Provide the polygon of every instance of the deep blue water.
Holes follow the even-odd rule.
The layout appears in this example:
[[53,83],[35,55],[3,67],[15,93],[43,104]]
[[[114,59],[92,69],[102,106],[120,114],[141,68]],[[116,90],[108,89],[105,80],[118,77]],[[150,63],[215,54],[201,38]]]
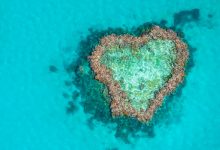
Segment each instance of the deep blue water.
[[[220,98],[219,94],[220,76],[220,10],[220,2],[216,0],[199,0],[195,1],[185,0],[122,0],[118,1],[114,0],[78,0],[0,0],[0,7],[0,129],[0,150],[49,150],[102,149],[127,149],[184,150],[220,150]],[[86,39],[92,30],[103,31],[109,27],[114,28],[119,27],[125,29],[136,27],[146,22],[159,22],[163,20],[167,21],[166,26],[179,28],[184,34],[184,38],[192,48],[190,52],[193,61],[187,74],[186,83],[181,90],[181,94],[175,96],[176,104],[169,108],[167,120],[154,126],[153,137],[130,137],[130,143],[126,143],[123,139],[118,138],[115,134],[114,128],[110,128],[101,121],[96,121],[92,130],[87,123],[92,114],[86,113],[80,102],[84,100],[80,95],[74,103],[75,108],[73,114],[66,114],[66,108],[71,98],[67,95],[79,89],[73,85],[69,86],[65,85],[65,81],[69,81],[73,74],[66,72],[66,66],[71,62],[77,59],[81,49],[79,47],[81,41]]]

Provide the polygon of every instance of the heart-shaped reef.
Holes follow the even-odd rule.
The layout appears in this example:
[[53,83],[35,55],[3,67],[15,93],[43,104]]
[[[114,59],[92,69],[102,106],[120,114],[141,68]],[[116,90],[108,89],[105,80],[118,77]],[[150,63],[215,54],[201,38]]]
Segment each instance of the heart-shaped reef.
[[162,103],[166,95],[173,91],[183,80],[184,76],[184,69],[188,56],[187,45],[178,37],[176,33],[171,30],[167,30],[163,29],[158,26],[153,26],[148,32],[139,37],[135,37],[127,34],[119,36],[113,34],[102,38],[99,45],[95,49],[90,57],[89,57],[92,70],[95,72],[95,78],[106,85],[108,89],[108,93],[111,98],[111,111],[113,116],[125,115],[126,116],[135,117],[140,121],[145,122],[150,120],[157,109]]

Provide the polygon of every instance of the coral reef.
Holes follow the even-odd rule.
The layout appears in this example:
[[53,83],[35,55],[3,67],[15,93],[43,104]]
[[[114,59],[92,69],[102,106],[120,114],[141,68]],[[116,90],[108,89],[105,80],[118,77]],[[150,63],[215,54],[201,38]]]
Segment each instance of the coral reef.
[[[134,26],[130,29],[123,27],[113,28],[109,27],[105,29],[89,28],[89,33],[84,39],[83,37],[78,46],[79,55],[77,59],[73,59],[71,63],[64,66],[71,79],[64,82],[64,85],[68,87],[76,86],[80,92],[79,95],[82,99],[77,100],[75,96],[72,97],[68,104],[66,108],[66,112],[74,113],[77,111],[69,112],[70,103],[75,105],[79,102],[83,109],[83,110],[89,117],[87,120],[88,127],[92,130],[96,128],[97,123],[101,123],[107,128],[108,128],[114,133],[116,138],[121,139],[123,142],[132,144],[134,139],[138,139],[142,137],[149,138],[154,138],[156,135],[155,128],[162,125],[167,127],[171,124],[177,123],[181,121],[182,115],[182,104],[184,99],[182,99],[182,93],[187,83],[186,79],[170,94],[166,96],[161,107],[159,107],[155,113],[153,118],[147,123],[143,123],[132,117],[118,116],[120,117],[111,117],[110,100],[109,94],[106,92],[107,90],[106,86],[102,83],[95,79],[95,74],[89,66],[88,60],[87,58],[92,52],[99,43],[100,40],[105,36],[113,34],[118,35],[122,35],[127,34],[135,36],[140,36],[149,31],[149,29],[155,25],[157,25],[165,29],[171,29],[186,43],[187,43],[190,56],[185,67],[185,74],[189,75],[195,64],[194,59],[194,54],[198,50],[185,40],[184,32],[182,26],[176,27],[178,26],[168,26],[168,20],[162,20],[159,22],[146,22],[143,24],[136,26]],[[188,21],[182,20],[186,24],[190,23]],[[72,92],[68,95],[76,95]],[[84,70],[88,70],[85,73]]]
[[119,36],[113,34],[102,38],[99,45],[95,49],[89,57],[91,67],[95,74],[95,78],[106,85],[108,90],[107,95],[109,95],[111,100],[110,108],[113,116],[128,116],[137,118],[139,121],[146,122],[150,120],[157,109],[162,103],[165,97],[170,93],[183,81],[184,73],[184,69],[188,56],[187,45],[179,39],[174,31],[162,29],[158,26],[153,26],[149,31],[139,37],[132,36],[127,34]]

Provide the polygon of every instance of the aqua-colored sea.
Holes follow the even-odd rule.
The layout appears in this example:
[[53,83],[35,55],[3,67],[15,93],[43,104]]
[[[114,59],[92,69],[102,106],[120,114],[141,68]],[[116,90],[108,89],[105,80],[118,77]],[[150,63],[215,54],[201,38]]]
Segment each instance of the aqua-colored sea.
[[[220,150],[220,42],[220,1],[215,0],[92,0],[0,0],[0,150],[121,150]],[[82,102],[85,98],[89,101],[89,95],[85,95],[84,91],[71,82],[75,71],[69,72],[66,66],[81,57],[83,47],[89,46],[97,33],[117,28],[131,30],[147,22],[163,24],[169,27],[179,29],[179,34],[184,34],[184,40],[190,45],[190,62],[185,81],[179,92],[173,95],[172,104],[164,111],[165,117],[147,129],[148,134],[143,130],[134,131],[135,125],[129,130],[125,131],[127,140],[123,138],[122,132],[119,127],[120,135],[117,134],[115,123],[106,123],[102,120],[97,119],[99,114],[91,113],[93,110],[86,110]],[[92,108],[93,102],[88,102],[86,109]]]

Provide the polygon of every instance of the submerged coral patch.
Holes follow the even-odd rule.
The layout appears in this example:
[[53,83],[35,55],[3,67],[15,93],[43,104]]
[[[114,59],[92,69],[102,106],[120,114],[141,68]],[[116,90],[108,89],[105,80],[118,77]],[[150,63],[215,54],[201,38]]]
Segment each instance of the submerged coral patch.
[[196,8],[195,9],[189,10],[184,10],[174,14],[174,26],[182,26],[189,22],[195,22],[199,21],[200,17],[200,10]]
[[49,67],[49,71],[54,73],[58,71],[57,67],[53,65],[50,65]]

